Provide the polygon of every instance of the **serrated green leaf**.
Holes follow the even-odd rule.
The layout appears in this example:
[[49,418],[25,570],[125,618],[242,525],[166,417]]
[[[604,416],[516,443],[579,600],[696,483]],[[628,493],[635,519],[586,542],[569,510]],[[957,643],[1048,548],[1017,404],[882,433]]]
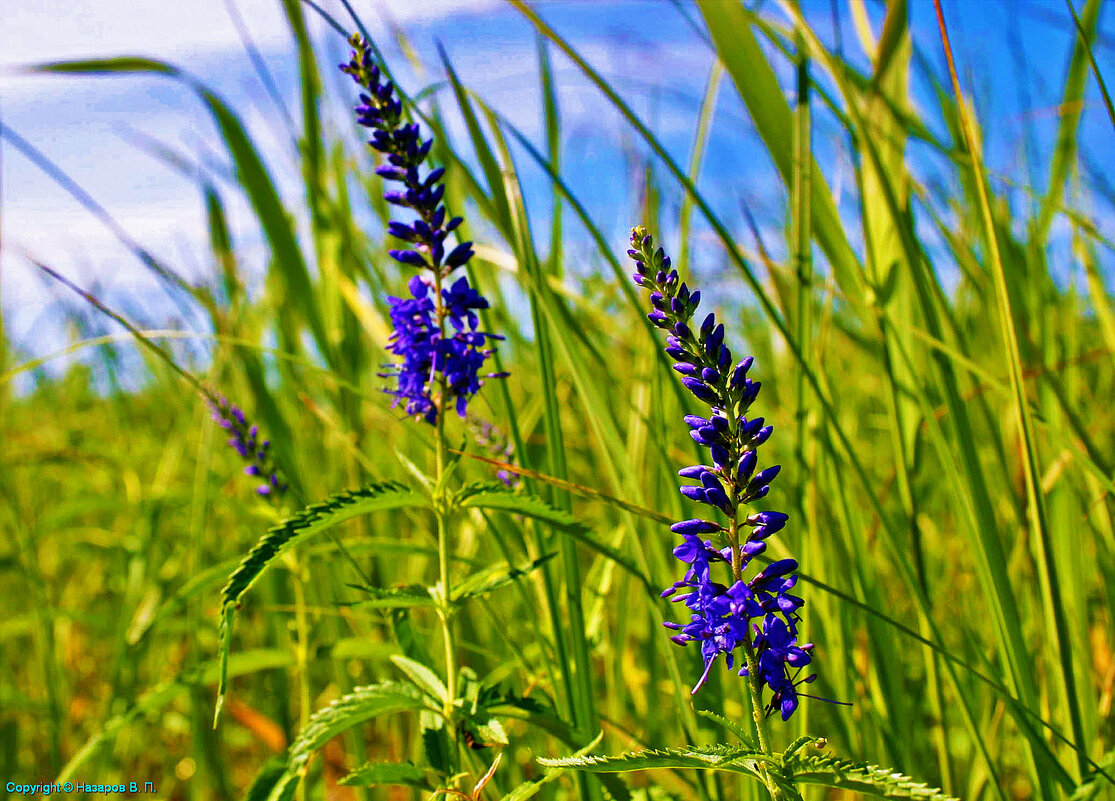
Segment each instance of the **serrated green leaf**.
[[214,726],[219,717],[227,687],[227,667],[236,608],[240,599],[264,571],[283,553],[298,543],[329,530],[343,522],[358,516],[384,510],[406,507],[429,507],[426,497],[394,481],[368,485],[358,490],[339,493],[324,501],[310,505],[267,532],[234,571],[222,591],[222,605],[219,635],[220,672]]
[[744,729],[724,716],[709,710],[700,710],[696,712],[700,716],[717,723],[724,727],[740,738],[748,747],[755,747],[750,734]]
[[782,753],[782,757],[783,761],[788,763],[795,758],[800,750],[809,745],[815,745],[819,748],[824,746],[826,740],[809,736],[803,736],[794,740]]
[[[539,758],[544,766],[601,773],[619,773],[659,768],[678,769],[707,769],[746,773],[758,777],[758,763],[765,762],[777,769],[768,777],[785,784],[786,791],[798,795],[793,785],[801,783],[853,790],[886,798],[918,799],[922,801],[956,801],[942,791],[893,771],[862,763],[856,763],[825,756],[792,757],[784,766],[782,755],[768,755],[756,749],[741,745],[718,744],[642,751],[612,756],[578,756],[556,759]],[[801,738],[793,744],[795,752],[815,738]]]
[[417,687],[433,699],[443,704],[448,700],[448,691],[445,685],[432,669],[403,655],[394,655],[389,658]]
[[397,683],[383,683],[358,688],[315,713],[291,744],[284,773],[276,783],[268,797],[269,801],[287,801],[293,797],[307,764],[315,752],[340,733],[374,718],[394,712],[425,709],[426,705],[420,693],[411,686]]
[[[553,767],[548,770],[543,778],[526,782],[502,797],[500,801],[526,801],[537,793],[543,786],[559,777],[567,769],[559,767]],[[600,731],[592,741],[566,759],[574,759],[584,756],[598,745],[603,738],[603,731]]]
[[687,769],[724,769],[739,772],[739,767],[750,774],[754,771],[744,764],[744,760],[773,760],[773,758],[756,749],[741,745],[716,744],[640,751],[611,756],[577,756],[555,759],[539,758],[539,762],[545,766],[604,773],[619,773],[658,768]]
[[339,781],[339,785],[352,786],[403,785],[426,790],[435,789],[428,770],[417,766],[410,762],[395,763],[385,762],[370,762],[356,768]]
[[419,694],[409,686],[393,682],[359,687],[315,713],[290,746],[290,761],[297,766],[305,763],[316,749],[340,732],[378,716],[398,711],[423,709],[424,705]]
[[831,756],[814,755],[794,758],[787,767],[795,783],[811,784],[855,791],[884,798],[917,799],[924,801],[958,801],[940,789],[931,787],[896,771],[865,763],[839,759]]
[[452,602],[456,603],[482,596],[495,590],[508,585],[532,572],[555,556],[557,552],[552,552],[519,567],[513,567],[507,563],[498,564],[476,572],[469,576],[454,588]]
[[455,500],[456,506],[461,509],[473,508],[494,510],[515,514],[542,522],[557,528],[592,549],[597,551],[618,564],[644,584],[648,591],[655,595],[659,592],[640,569],[630,560],[613,547],[594,538],[590,529],[567,512],[557,509],[538,497],[521,489],[512,489],[499,482],[485,482],[465,486],[460,489]]
[[467,484],[458,490],[455,500],[456,506],[463,509],[474,508],[497,510],[519,515],[544,522],[562,528],[578,527],[583,525],[567,512],[556,508],[540,498],[523,490],[510,488],[498,481]]
[[380,588],[349,584],[349,586],[366,594],[367,598],[344,605],[348,605],[385,609],[393,609],[435,606],[435,602],[427,587],[418,584],[396,587]]
[[480,720],[468,717],[464,722],[465,729],[469,732],[476,747],[481,747],[497,745],[508,745],[509,741],[503,727],[495,717],[487,717],[486,719]]

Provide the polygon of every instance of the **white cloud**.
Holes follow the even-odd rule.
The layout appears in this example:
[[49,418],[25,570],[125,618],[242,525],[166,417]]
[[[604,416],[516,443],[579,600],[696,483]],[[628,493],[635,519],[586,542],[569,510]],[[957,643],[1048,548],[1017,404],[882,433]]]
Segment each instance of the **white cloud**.
[[[7,66],[53,60],[122,54],[176,55],[223,49],[239,45],[238,37],[222,0],[192,0],[188,3],[152,2],[144,0],[21,0],[4,4],[0,11],[0,35],[3,41],[3,64]],[[250,23],[253,38],[262,46],[289,38],[279,3],[265,0],[251,0],[240,4],[241,13]]]
[[[241,52],[241,41],[223,0],[192,0],[183,3],[166,0],[7,0],[0,4],[0,88],[19,90],[19,78],[10,74],[13,68],[41,62],[125,54],[177,58]],[[451,15],[479,12],[498,6],[496,0],[381,0],[354,4],[364,23],[374,30],[383,30],[387,18],[404,25],[432,21]],[[233,0],[256,45],[263,51],[287,47],[292,39],[279,0]],[[348,16],[340,2],[323,0],[322,6],[343,24],[348,24]],[[312,31],[322,31],[324,23],[312,9],[304,7]]]
[[[209,270],[204,219],[196,186],[121,140],[117,130],[124,124],[195,155],[201,142],[223,162],[225,156],[207,115],[188,89],[165,79],[135,77],[99,80],[4,72],[4,66],[71,58],[128,54],[154,55],[181,64],[221,94],[243,118],[296,215],[301,190],[283,130],[259,86],[222,0],[193,0],[188,6],[163,0],[0,0],[0,108],[4,121],[48,155],[110,211],[134,240],[186,275]],[[121,291],[138,300],[156,292],[154,278],[96,220],[11,148],[4,146],[3,185],[5,250],[0,254],[1,292],[10,332],[37,342],[40,311],[51,295],[17,250],[23,246],[87,287],[97,283],[107,292]],[[441,73],[429,37],[441,34],[463,80],[485,97],[536,142],[542,137],[536,47],[530,29],[511,12],[422,29],[422,24],[451,16],[478,14],[503,5],[493,0],[395,0],[383,3],[354,0],[365,22],[380,39],[385,17],[405,27],[426,63],[425,81]],[[616,41],[587,27],[578,27],[574,38],[581,53],[628,96],[640,116],[651,121],[660,133],[687,144],[692,113],[676,118],[668,112],[684,89],[688,107],[699,102],[701,83],[685,84],[683,75],[705,75],[708,52],[659,42]],[[619,116],[568,60],[553,51],[569,150],[566,174],[589,207],[611,209],[600,197],[626,197],[626,177],[615,155]],[[279,0],[235,0],[291,109],[297,108],[297,67]],[[266,256],[255,218],[238,191],[225,192],[234,235],[254,272],[261,269]],[[451,101],[444,105],[455,143],[471,152]],[[644,85],[674,85],[655,115]],[[329,41],[315,14],[307,10],[318,43]],[[338,0],[320,0],[341,21],[348,19]],[[577,164],[593,164],[591,175],[583,174]],[[524,172],[538,172],[524,160]]]

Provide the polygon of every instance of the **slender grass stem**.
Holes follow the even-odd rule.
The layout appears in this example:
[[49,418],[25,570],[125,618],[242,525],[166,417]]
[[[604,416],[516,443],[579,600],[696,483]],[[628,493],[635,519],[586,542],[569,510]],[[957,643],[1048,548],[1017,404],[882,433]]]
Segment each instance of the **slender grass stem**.
[[[1007,354],[1014,393],[1016,422],[1022,439],[1022,457],[1030,523],[1037,539],[1040,572],[1047,617],[1057,645],[1056,653],[1059,663],[1064,701],[1075,741],[1083,746],[1087,743],[1076,685],[1069,633],[1045,507],[1044,492],[1040,484],[1040,468],[1032,418],[1022,375],[1020,346],[1004,267],[982,166],[982,159],[963,100],[943,12],[939,0],[933,0],[951,80],[956,97],[961,130],[972,160],[981,216],[987,239],[988,254],[994,278],[1003,341]],[[1086,752],[1080,751],[1076,754],[1079,777],[1086,776],[1089,767]]]

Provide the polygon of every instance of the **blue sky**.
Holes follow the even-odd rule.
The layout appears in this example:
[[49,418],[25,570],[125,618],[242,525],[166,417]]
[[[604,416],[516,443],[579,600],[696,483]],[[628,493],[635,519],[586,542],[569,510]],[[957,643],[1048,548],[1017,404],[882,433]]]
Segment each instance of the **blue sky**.
[[[129,54],[158,56],[179,64],[223,95],[241,113],[293,206],[300,195],[288,140],[243,48],[224,0],[195,0],[188,4],[139,0],[11,0],[0,5],[0,119],[52,159],[102,204],[136,241],[187,276],[202,278],[212,270],[204,245],[204,216],[196,186],[135,145],[136,135],[153,136],[191,155],[221,160],[220,142],[200,105],[183,87],[157,77],[69,78],[26,75],[16,66],[54,59]],[[0,296],[10,337],[26,355],[40,355],[64,345],[69,334],[57,321],[56,292],[27,267],[25,250],[129,310],[145,324],[166,324],[174,316],[148,272],[93,218],[9,145],[2,151]],[[993,170],[1026,184],[1021,158],[1024,130],[1031,129],[1040,154],[1050,152],[1057,125],[1056,108],[1072,41],[1071,21],[1061,0],[954,0],[944,3],[966,90],[975,95]],[[671,3],[552,0],[536,6],[624,95],[681,162],[686,162],[698,107],[712,59],[708,48]],[[406,72],[409,91],[439,78],[435,41],[442,41],[462,78],[538,142],[542,141],[535,40],[531,27],[512,9],[494,0],[407,0],[372,3],[353,3],[396,66],[404,63],[384,24],[388,17],[404,27],[426,69]],[[624,149],[634,141],[605,100],[566,59],[554,56],[565,134],[563,157],[569,180],[604,230],[620,239],[633,214]],[[785,195],[728,80],[723,83],[701,187],[740,238],[749,240],[739,208],[746,202],[772,237],[778,236]],[[234,0],[290,108],[296,108],[296,61],[278,0]],[[834,6],[845,53],[867,65],[848,0],[805,0],[806,15],[831,47],[835,42]],[[1085,154],[1099,175],[1115,151],[1115,139],[1096,90],[1091,85],[1082,122]],[[818,158],[835,192],[848,202],[852,175],[843,148],[822,114],[817,121]],[[943,59],[930,0],[910,0],[915,44],[941,76]],[[245,203],[229,191],[233,225],[250,263],[261,271],[265,256]],[[347,88],[328,74],[330,126],[354,142],[346,114]],[[1115,21],[1106,18],[1097,52],[1102,70],[1115,76]],[[310,12],[312,36],[335,62],[343,53],[343,43]],[[545,231],[545,180],[536,174],[527,187],[538,231]],[[1108,236],[1115,238],[1110,206],[1097,199],[1092,213]],[[882,20],[881,4],[866,3],[877,35]],[[918,107],[931,108],[926,86],[915,86]],[[338,0],[320,0],[330,13],[345,17]],[[676,208],[678,193],[669,185],[665,205]],[[1034,172],[1042,188],[1048,166],[1044,160]],[[771,19],[784,20],[774,2],[767,2]],[[918,165],[930,176],[934,167],[928,158]]]

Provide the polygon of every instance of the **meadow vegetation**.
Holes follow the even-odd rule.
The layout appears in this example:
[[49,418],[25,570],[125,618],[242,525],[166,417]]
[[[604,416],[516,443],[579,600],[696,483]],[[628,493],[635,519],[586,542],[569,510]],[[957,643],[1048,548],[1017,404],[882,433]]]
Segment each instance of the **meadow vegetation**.
[[[383,185],[355,127],[340,136],[321,123],[326,86],[337,87],[306,31],[314,7],[284,0],[299,53],[299,195],[282,195],[236,111],[175,65],[133,58],[43,66],[64,73],[155,73],[193,88],[215,124],[235,179],[201,172],[197,189],[207,211],[212,276],[192,284],[140,251],[172,293],[206,317],[207,331],[99,332],[95,309],[73,294],[76,360],[61,376],[0,346],[0,593],[1,597],[0,776],[105,782],[153,779],[163,798],[233,798],[286,785],[302,798],[426,797],[447,773],[465,794],[502,754],[483,795],[494,800],[523,787],[546,798],[745,799],[766,797],[749,775],[668,768],[622,776],[547,772],[535,758],[704,745],[748,736],[752,707],[745,682],[717,665],[698,695],[689,692],[705,668],[696,649],[672,646],[661,623],[678,617],[659,592],[680,578],[669,523],[688,517],[675,471],[702,458],[681,420],[698,406],[676,379],[624,254],[629,244],[598,225],[563,179],[561,118],[552,63],[578,70],[600,90],[587,101],[621,113],[638,170],[617,202],[668,244],[676,266],[714,288],[715,308],[736,353],[754,355],[765,419],[776,428],[763,457],[783,468],[769,498],[791,518],[766,555],[799,560],[803,637],[815,643],[812,692],[848,705],[805,699],[789,722],[770,722],[778,750],[804,735],[827,739],[826,752],[899,770],[963,799],[1114,798],[1115,588],[1115,305],[1110,288],[1114,244],[1104,237],[1079,177],[1080,101],[1101,78],[1091,49],[1101,2],[1082,4],[1053,152],[1035,155],[1040,187],[988,171],[980,156],[980,123],[948,74],[935,74],[923,54],[942,40],[912,42],[903,1],[891,2],[865,72],[826,47],[796,2],[760,12],[714,0],[687,6],[716,60],[685,160],[676,160],[610,83],[545,22],[546,5],[510,0],[537,32],[538,105],[546,140],[533,144],[475,94],[444,54],[421,53],[431,85],[397,87],[407,112],[431,136],[449,207],[465,217],[457,238],[476,242],[467,275],[490,301],[481,329],[502,335],[492,362],[509,377],[488,382],[463,417],[444,415],[444,449],[383,392],[391,295],[403,294],[412,271],[389,258]],[[782,241],[719,218],[698,181],[720,84],[738,94],[787,190]],[[305,739],[315,713],[362,686],[414,686],[445,698],[443,637],[454,636],[448,730],[430,707],[399,705]],[[231,399],[265,434],[288,487],[280,498],[261,496],[197,388]],[[270,256],[261,288],[253,290],[224,211],[232,192],[248,198]],[[382,502],[397,485],[417,494],[436,466],[465,490],[455,501],[451,542],[440,552],[438,504]],[[854,201],[837,204],[811,137],[818,115],[842,130]],[[233,573],[266,532],[311,504],[325,504],[287,527],[293,539],[239,586]],[[551,197],[545,212],[526,207],[523,173],[546,175]],[[382,790],[382,767],[339,783],[364,762],[417,764]],[[913,76],[934,87],[934,106],[910,102]],[[213,717],[226,643],[228,682],[217,727]],[[142,373],[141,389],[112,388],[121,369]],[[850,789],[801,789],[808,798],[841,797]],[[437,594],[448,573],[458,594],[452,604]],[[27,393],[12,392],[14,378],[38,374]],[[362,26],[338,15],[336,36]],[[518,495],[500,496],[499,470]],[[328,537],[307,530],[329,518]],[[464,120],[454,138],[445,118]]]

